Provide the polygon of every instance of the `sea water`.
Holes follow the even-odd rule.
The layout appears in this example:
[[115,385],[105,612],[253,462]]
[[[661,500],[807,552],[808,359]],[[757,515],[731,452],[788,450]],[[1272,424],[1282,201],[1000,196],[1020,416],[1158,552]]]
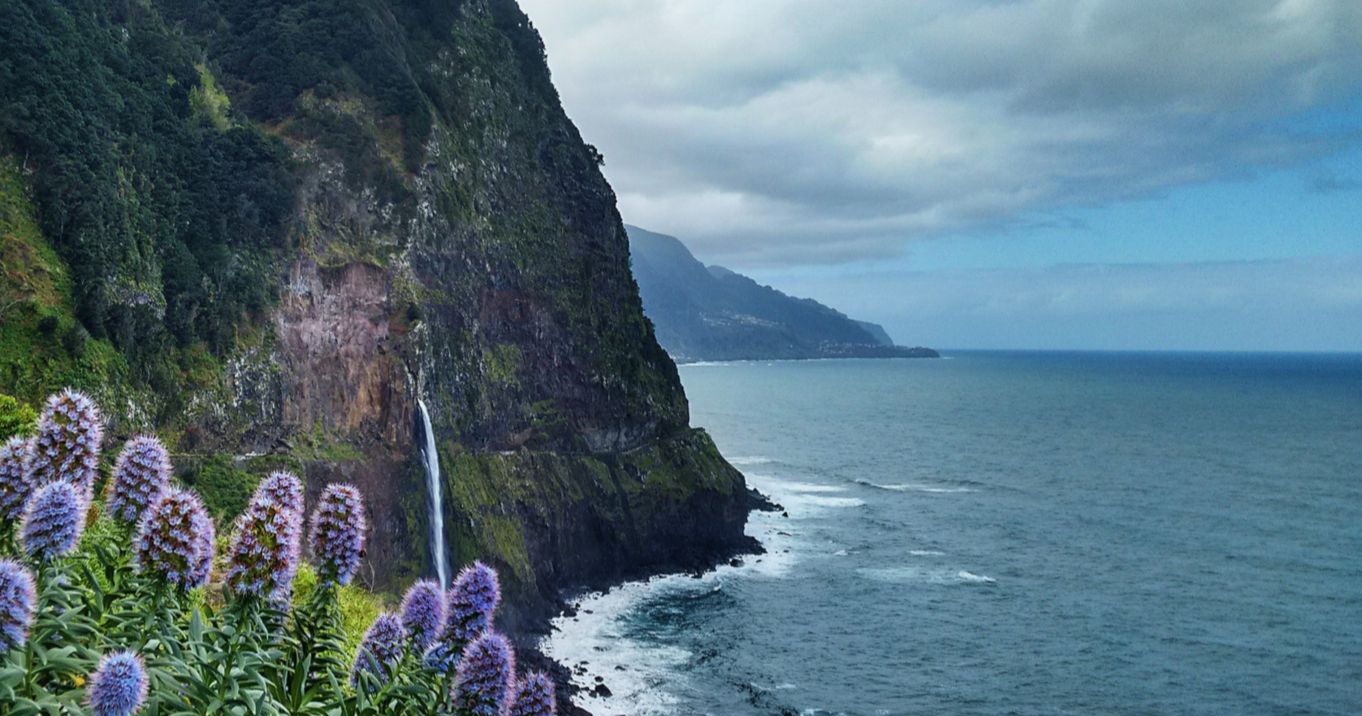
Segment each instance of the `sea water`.
[[697,579],[674,575],[582,598],[576,616],[561,618],[545,648],[577,671],[582,686],[606,685],[612,696],[582,696],[583,706],[597,714],[1362,714],[1362,360],[1360,356],[958,352],[939,360],[865,360],[713,364],[680,368],[696,425],[707,427],[724,455],[784,511],[752,514],[748,529],[769,551]]

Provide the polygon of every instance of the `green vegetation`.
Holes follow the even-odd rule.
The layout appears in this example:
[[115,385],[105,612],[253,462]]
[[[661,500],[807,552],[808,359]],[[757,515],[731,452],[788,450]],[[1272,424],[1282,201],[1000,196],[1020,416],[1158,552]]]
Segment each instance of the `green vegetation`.
[[229,524],[247,505],[260,477],[234,467],[230,456],[218,454],[207,456],[197,461],[191,461],[181,476],[182,481],[199,493],[210,513],[224,524]]
[[25,436],[31,434],[36,424],[37,414],[33,409],[8,395],[0,394],[0,443],[15,435]]
[[[344,653],[353,653],[358,647],[364,632],[387,606],[383,598],[358,586],[350,584],[337,587],[336,592],[340,622],[340,628]],[[313,597],[318,583],[316,570],[311,564],[304,564],[299,570],[294,582],[294,594],[292,602],[295,607],[305,606]]]
[[70,270],[71,307],[79,323],[70,325],[59,315],[59,329],[111,342],[133,371],[129,377],[140,383],[164,382],[164,361],[171,346],[188,347],[203,341],[218,356],[231,350],[239,326],[261,314],[273,301],[270,279],[294,193],[286,146],[256,129],[225,122],[226,105],[194,61],[197,51],[181,36],[167,29],[151,9],[141,4],[111,4],[88,0],[18,0],[0,5],[0,46],[5,47],[5,61],[0,63],[0,97],[6,98],[0,128],[25,166],[36,168],[30,179],[43,236]]
[[295,436],[292,454],[295,458],[304,461],[316,461],[335,462],[361,459],[364,455],[355,448],[328,435],[318,421],[310,434],[301,433]]

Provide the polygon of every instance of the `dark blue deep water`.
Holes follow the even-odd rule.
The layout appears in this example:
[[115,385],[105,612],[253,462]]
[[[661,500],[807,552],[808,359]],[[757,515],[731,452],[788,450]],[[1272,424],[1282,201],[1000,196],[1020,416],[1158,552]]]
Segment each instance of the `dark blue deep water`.
[[771,552],[699,579],[668,577],[584,599],[578,617],[562,619],[548,650],[579,668],[583,685],[601,677],[614,696],[583,700],[599,716],[614,714],[1362,714],[1362,356],[960,352],[944,360],[747,363],[682,367],[694,424],[707,427],[725,455],[789,514],[753,514],[749,529]]

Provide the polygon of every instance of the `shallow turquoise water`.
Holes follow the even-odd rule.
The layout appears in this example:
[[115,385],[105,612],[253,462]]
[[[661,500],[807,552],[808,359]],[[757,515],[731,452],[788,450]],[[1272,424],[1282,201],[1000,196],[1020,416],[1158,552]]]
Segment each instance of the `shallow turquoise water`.
[[583,666],[583,683],[600,676],[616,695],[584,703],[596,713],[1068,714],[1362,714],[1362,356],[1039,353],[955,353],[940,361],[837,361],[695,365],[681,368],[695,424],[707,427],[725,455],[790,514],[754,514],[749,528],[772,552],[700,579],[665,578],[585,601],[576,621],[565,619],[549,651]]

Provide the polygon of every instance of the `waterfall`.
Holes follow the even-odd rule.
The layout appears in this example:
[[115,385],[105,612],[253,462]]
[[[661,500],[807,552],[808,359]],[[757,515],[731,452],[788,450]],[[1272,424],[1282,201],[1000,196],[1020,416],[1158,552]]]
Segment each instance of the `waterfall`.
[[438,579],[442,588],[448,588],[448,569],[445,545],[441,491],[441,475],[435,438],[430,417],[424,402],[418,399],[418,406],[423,420],[424,442],[422,453],[427,480],[431,507],[431,550],[435,558]]

